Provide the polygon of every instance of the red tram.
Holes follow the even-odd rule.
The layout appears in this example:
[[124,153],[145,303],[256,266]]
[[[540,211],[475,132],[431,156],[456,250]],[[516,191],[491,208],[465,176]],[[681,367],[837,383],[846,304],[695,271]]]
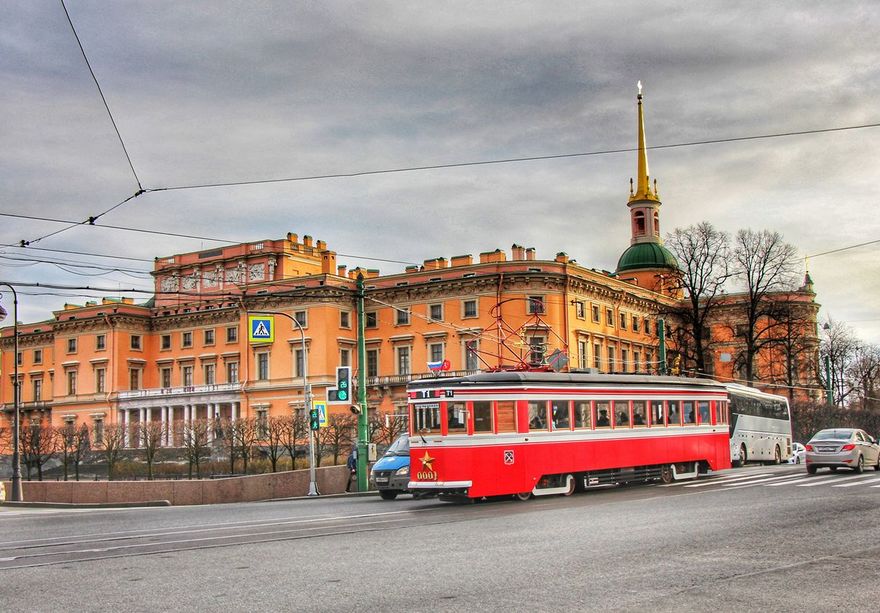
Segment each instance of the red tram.
[[410,415],[410,491],[471,498],[506,495],[526,498],[533,495],[568,494],[593,485],[657,479],[668,483],[676,479],[695,478],[703,471],[730,468],[728,393],[724,385],[715,381],[670,377],[517,371],[500,371],[455,378],[424,379],[412,382],[407,389]]

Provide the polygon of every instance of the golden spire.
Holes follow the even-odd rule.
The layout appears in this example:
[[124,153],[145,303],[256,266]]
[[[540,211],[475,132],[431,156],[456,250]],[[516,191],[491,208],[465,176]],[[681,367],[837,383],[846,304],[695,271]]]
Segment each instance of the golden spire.
[[656,194],[656,179],[653,190],[650,180],[647,157],[647,152],[642,102],[642,86],[640,80],[637,84],[638,90],[637,101],[638,99],[638,163],[636,185],[635,193],[630,195],[630,201],[637,200],[650,200],[659,201]]

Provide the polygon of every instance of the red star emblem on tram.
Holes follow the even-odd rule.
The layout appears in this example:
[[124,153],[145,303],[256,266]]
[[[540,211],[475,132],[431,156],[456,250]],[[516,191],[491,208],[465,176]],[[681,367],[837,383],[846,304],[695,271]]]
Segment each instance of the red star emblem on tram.
[[424,455],[420,459],[423,469],[429,471],[433,471],[433,463],[436,458],[431,457],[427,451],[426,451]]

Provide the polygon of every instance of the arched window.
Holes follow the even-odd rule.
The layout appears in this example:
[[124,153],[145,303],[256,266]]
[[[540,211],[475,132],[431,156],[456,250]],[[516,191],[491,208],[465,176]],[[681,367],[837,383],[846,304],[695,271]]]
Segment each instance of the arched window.
[[646,234],[645,215],[643,211],[637,211],[634,215],[635,231],[636,235],[642,235]]
[[659,212],[655,210],[654,215],[654,226],[653,231],[654,235],[659,236],[660,234]]

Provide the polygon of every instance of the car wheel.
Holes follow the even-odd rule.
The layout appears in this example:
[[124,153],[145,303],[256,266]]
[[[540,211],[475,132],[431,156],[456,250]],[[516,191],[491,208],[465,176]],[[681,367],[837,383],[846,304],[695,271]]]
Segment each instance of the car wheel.
[[808,474],[812,475],[816,474],[817,470],[817,467],[813,465],[809,465],[808,464],[807,469]]
[[380,495],[383,500],[394,500],[398,496],[399,492],[395,490],[380,490]]
[[864,460],[863,456],[859,455],[856,464],[854,468],[854,472],[858,474],[863,472],[864,468]]
[[874,469],[876,471],[880,471],[880,455],[878,455],[877,463],[875,464]]

